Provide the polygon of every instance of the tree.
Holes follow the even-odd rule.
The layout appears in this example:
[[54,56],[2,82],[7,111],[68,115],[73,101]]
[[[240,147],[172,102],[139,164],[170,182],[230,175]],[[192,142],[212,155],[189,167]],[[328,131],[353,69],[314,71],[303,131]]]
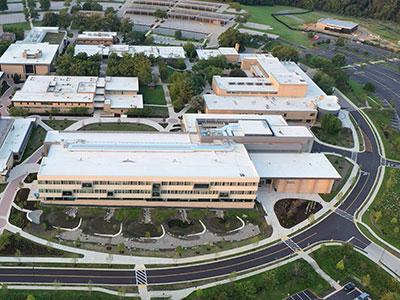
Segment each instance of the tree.
[[165,59],[160,58],[159,61],[158,65],[159,67],[159,71],[160,77],[162,81],[166,81],[168,77],[168,73],[167,66],[164,60]]
[[242,69],[238,68],[235,68],[231,70],[229,74],[229,77],[247,77],[247,75]]
[[204,71],[205,78],[211,85],[213,77],[214,76],[219,76],[223,75],[224,70],[218,67],[212,66],[208,66]]
[[48,11],[50,7],[50,0],[39,0],[40,6],[41,9],[45,11]]
[[157,18],[163,19],[167,17],[167,12],[163,10],[158,9],[154,12],[154,16]]
[[341,37],[339,37],[336,42],[336,46],[340,47],[344,47],[345,45],[345,39]]
[[124,243],[121,243],[117,244],[117,251],[122,254],[123,253],[125,252],[126,248]]
[[180,30],[176,30],[174,34],[175,38],[179,40],[182,39],[182,31]]
[[175,250],[178,255],[181,256],[182,256],[183,250],[184,250],[182,246],[178,245],[180,246],[177,246]]
[[345,267],[344,259],[341,259],[336,265],[336,269],[341,270],[339,271],[344,271]]
[[102,5],[101,5],[96,1],[92,0],[88,0],[82,4],[82,10],[95,11],[102,11],[103,9]]
[[342,127],[342,124],[340,120],[335,116],[331,114],[324,114],[321,120],[321,126],[322,130],[330,134],[334,135],[339,133]]
[[35,300],[35,296],[31,294],[29,294],[26,299],[27,300]]
[[363,88],[366,92],[370,93],[374,93],[376,89],[374,84],[370,82],[368,82],[364,84]]
[[194,93],[190,78],[187,73],[183,72],[174,72],[170,79],[171,85],[170,83],[169,89],[173,105],[176,110],[181,110],[184,106],[194,95]]
[[5,41],[0,41],[0,56],[6,51],[11,44],[11,42],[9,41],[7,41],[3,40]]
[[381,296],[380,300],[400,300],[400,294],[393,292],[387,292]]
[[188,58],[191,59],[195,58],[197,54],[196,51],[196,49],[193,43],[186,43],[183,47]]
[[364,287],[369,287],[371,284],[371,279],[369,274],[367,274],[363,276],[362,277],[361,281]]
[[57,26],[59,21],[59,14],[58,14],[51,12],[46,12],[43,17],[43,18],[42,22],[43,26]]
[[0,251],[3,251],[10,243],[10,234],[5,231],[0,235]]
[[244,45],[246,41],[244,34],[240,33],[236,28],[230,27],[229,29],[224,32],[220,35],[218,40],[221,47],[234,47],[238,42],[239,46],[240,44],[241,50],[243,50],[245,45]]
[[8,10],[7,0],[0,0],[0,11],[3,11]]
[[279,46],[275,46],[272,50],[272,55],[280,60],[290,60],[296,62],[298,61],[299,57],[298,51],[293,47],[284,45],[277,45]]
[[9,113],[10,115],[15,117],[16,116],[20,116],[24,117],[28,115],[29,114],[28,110],[25,109],[20,107],[14,107],[14,106],[9,108]]
[[333,56],[331,60],[333,64],[337,67],[341,67],[345,65],[346,63],[346,58],[343,54],[339,54],[339,53]]
[[317,71],[313,78],[316,84],[324,91],[328,94],[331,94],[334,86],[335,86],[335,80],[330,76],[325,73],[326,72],[321,71]]
[[204,106],[204,100],[202,96],[198,95],[193,97],[189,100],[189,103],[190,107],[196,111],[202,110]]

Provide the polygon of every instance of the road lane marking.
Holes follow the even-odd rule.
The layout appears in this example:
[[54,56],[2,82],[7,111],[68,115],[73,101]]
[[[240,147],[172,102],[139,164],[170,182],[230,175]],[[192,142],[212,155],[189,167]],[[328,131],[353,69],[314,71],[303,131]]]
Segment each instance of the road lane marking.
[[145,269],[140,269],[142,270],[135,270],[135,274],[136,284],[139,285],[147,285],[147,274]]
[[354,217],[352,217],[354,216],[345,211],[339,208],[337,208],[334,212],[338,215],[352,222],[353,222]]
[[[367,177],[363,185],[348,207],[345,209],[343,210],[347,212],[355,202],[363,191],[365,187],[368,182],[370,174],[369,172],[365,172],[363,173],[367,175]],[[355,185],[354,189],[356,187]]]

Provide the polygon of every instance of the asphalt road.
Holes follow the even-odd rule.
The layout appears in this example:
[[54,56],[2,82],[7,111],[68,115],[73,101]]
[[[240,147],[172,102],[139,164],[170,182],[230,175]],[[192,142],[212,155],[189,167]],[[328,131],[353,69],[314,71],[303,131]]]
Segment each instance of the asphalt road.
[[[280,242],[261,250],[235,257],[223,259],[213,262],[209,262],[198,265],[178,267],[170,267],[155,269],[147,269],[147,284],[167,284],[193,281],[228,275],[234,272],[239,272],[262,266],[280,259],[284,259],[293,253],[296,248],[306,248],[314,244],[332,240],[347,241],[362,249],[371,244],[357,229],[352,219],[355,212],[365,199],[372,187],[381,161],[374,135],[364,119],[356,110],[350,109],[351,113],[371,142],[371,152],[358,153],[357,161],[361,166],[363,173],[346,200],[341,204],[338,212],[330,214],[327,218],[292,238],[291,244]],[[86,283],[91,282],[95,284],[135,284],[135,271],[105,270],[87,270],[81,269],[61,270],[48,268],[44,269],[20,268],[12,269],[0,268],[0,282],[49,283],[56,281],[64,283]],[[321,145],[315,144],[314,151],[320,151],[339,152],[347,156],[352,154],[347,151],[341,151]],[[347,107],[344,102],[342,107]]]

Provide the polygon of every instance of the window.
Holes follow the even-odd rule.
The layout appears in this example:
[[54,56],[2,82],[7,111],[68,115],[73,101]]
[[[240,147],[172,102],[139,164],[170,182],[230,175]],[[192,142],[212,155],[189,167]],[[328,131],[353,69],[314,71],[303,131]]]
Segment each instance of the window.
[[203,183],[198,183],[194,184],[193,188],[196,189],[207,189],[209,188],[209,184],[207,183],[201,184]]

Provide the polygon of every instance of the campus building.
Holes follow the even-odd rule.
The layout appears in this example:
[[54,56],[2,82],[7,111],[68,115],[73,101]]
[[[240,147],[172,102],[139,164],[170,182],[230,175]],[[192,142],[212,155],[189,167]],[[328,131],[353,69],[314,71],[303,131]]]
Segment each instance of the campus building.
[[102,111],[102,114],[115,115],[125,114],[131,108],[143,108],[143,102],[142,95],[137,94],[139,89],[138,78],[134,77],[117,77],[73,76],[29,76],[21,89],[15,93],[11,101],[13,106],[23,108],[35,113],[51,112],[55,113],[59,112],[66,113],[77,109],[89,113],[93,113],[95,109]]
[[23,80],[29,75],[46,75],[50,73],[54,62],[59,53],[63,51],[65,45],[64,40],[66,35],[66,31],[60,31],[58,27],[33,27],[27,34],[23,40],[10,45],[0,58],[0,69],[10,77],[17,73]]
[[44,203],[75,205],[128,206],[145,206],[158,207],[163,206],[229,208],[250,208],[254,206],[259,180],[257,173],[244,146],[239,144],[207,144],[192,142],[189,133],[140,133],[82,132],[48,132],[45,143],[47,154],[42,160],[38,175],[38,198]]
[[76,44],[98,45],[103,45],[108,46],[114,44],[118,42],[117,32],[99,32],[89,31],[85,31],[80,34],[79,33],[76,40]]
[[340,109],[336,96],[327,96],[296,63],[279,61],[277,58],[265,54],[251,55],[246,54],[240,57],[241,63],[241,68],[247,75],[247,77],[230,77],[214,76],[212,82],[212,88],[215,94],[204,94],[205,106],[206,113],[229,114],[278,114],[283,115],[287,122],[303,124],[313,124],[317,117],[319,111],[323,110],[324,113],[337,113]]
[[85,53],[89,56],[95,55],[99,55],[103,57],[107,57],[111,54],[114,53],[121,57],[125,54],[133,55],[139,53],[141,53],[149,57],[151,56],[155,58],[161,57],[165,59],[171,59],[186,58],[184,48],[180,46],[148,46],[126,45],[122,45],[122,44],[106,46],[102,45],[81,45],[77,44],[79,45],[75,45],[74,55],[81,53]]
[[220,56],[224,56],[229,63],[238,63],[239,61],[239,55],[238,51],[239,45],[236,46],[238,47],[222,47],[215,49],[196,49],[196,52],[199,59],[203,59],[206,60],[211,58]]
[[35,123],[35,119],[31,118],[15,118],[1,117],[0,120],[0,182],[6,182],[10,170],[14,164],[16,162],[20,161],[22,157],[29,139],[30,134],[33,127]]
[[316,24],[316,29],[320,31],[331,31],[339,33],[351,34],[357,30],[359,26],[359,24],[350,21],[346,21],[335,19],[327,18],[323,18],[318,20]]
[[41,202],[49,204],[115,206],[158,206],[216,208],[253,208],[258,193],[273,192],[308,193],[330,193],[334,182],[341,178],[324,154],[310,153],[313,141],[313,134],[304,126],[291,126],[280,116],[187,114],[183,116],[184,133],[138,132],[86,132],[51,131],[47,133],[44,145],[45,156],[42,160],[38,175],[38,190],[35,195]]
[[234,21],[235,16],[232,14],[222,13],[223,7],[222,5],[218,3],[198,1],[158,0],[130,0],[125,3],[124,8],[124,17],[130,17],[133,15],[140,15],[153,16],[158,11],[164,11],[167,17],[169,18],[192,21],[224,26],[230,22]]
[[203,143],[232,142],[243,144],[248,151],[279,152],[291,152],[295,153],[310,152],[312,148],[314,137],[310,129],[305,126],[297,126],[289,125],[281,115],[250,115],[208,114],[184,114],[182,119],[185,131],[197,135],[198,140]]

